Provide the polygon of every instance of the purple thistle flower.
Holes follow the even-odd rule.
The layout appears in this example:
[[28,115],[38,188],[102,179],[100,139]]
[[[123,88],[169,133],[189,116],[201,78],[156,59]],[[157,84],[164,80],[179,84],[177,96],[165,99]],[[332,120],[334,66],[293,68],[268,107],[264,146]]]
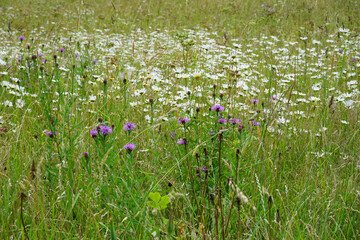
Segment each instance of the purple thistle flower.
[[240,124],[239,123],[239,127],[238,130],[241,131],[245,126],[246,125]]
[[58,134],[59,133],[55,131],[55,133],[54,133],[50,131],[46,131],[45,134],[46,135],[52,138]]
[[10,65],[6,65],[6,68],[10,68],[11,66]]
[[217,105],[215,105],[211,107],[211,110],[214,111],[218,112],[223,111],[224,111],[225,108],[223,106]]
[[21,41],[25,40],[25,37],[21,35],[20,37],[19,35],[19,40]]
[[96,59],[92,60],[93,63],[97,63],[98,61],[99,60],[94,60]]
[[64,52],[65,50],[62,48],[59,49],[60,52]]
[[84,152],[83,154],[86,160],[87,158],[88,160],[89,156],[88,152]]
[[74,58],[79,58],[79,55],[77,54],[73,55],[76,57]]
[[279,97],[275,96],[272,96],[271,99],[273,100],[275,100]]
[[251,99],[250,102],[255,104],[259,102],[259,100],[257,99]]
[[178,123],[181,124],[185,124],[185,123],[190,121],[190,120],[186,118],[182,118],[178,120]]
[[97,137],[98,133],[99,132],[95,129],[94,129],[90,131],[90,134],[92,138],[93,138]]
[[223,124],[227,123],[227,120],[223,118],[221,118],[217,121],[221,124]]
[[107,126],[100,126],[99,129],[100,132],[101,130],[101,133],[105,136],[112,133],[112,131],[111,127]]
[[47,60],[45,59],[40,60],[44,63],[46,63]]
[[21,60],[21,58],[18,58],[17,61],[20,62]]
[[127,131],[131,131],[135,129],[136,127],[137,126],[133,123],[129,122],[125,124],[124,123],[123,130]]
[[342,53],[343,53],[343,50],[340,50],[337,52]]
[[135,148],[136,147],[135,144],[131,143],[127,144],[124,146],[124,150],[125,149],[129,152],[133,151]]
[[357,61],[357,58],[354,58],[350,61],[355,62]]

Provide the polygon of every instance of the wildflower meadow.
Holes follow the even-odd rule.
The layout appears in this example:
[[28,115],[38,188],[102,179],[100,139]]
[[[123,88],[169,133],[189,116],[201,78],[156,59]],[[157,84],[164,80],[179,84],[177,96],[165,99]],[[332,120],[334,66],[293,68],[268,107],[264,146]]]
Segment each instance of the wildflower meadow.
[[360,98],[360,0],[305,0],[293,1],[271,0],[201,0],[197,1],[161,0],[56,0],[20,1],[0,0],[0,239],[271,239],[360,239]]

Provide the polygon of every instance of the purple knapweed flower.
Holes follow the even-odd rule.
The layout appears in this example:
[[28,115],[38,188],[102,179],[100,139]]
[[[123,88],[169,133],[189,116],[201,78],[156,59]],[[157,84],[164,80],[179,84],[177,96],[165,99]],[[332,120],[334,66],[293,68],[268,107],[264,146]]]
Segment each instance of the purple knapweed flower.
[[215,134],[217,133],[213,131],[208,133],[210,137],[211,136]]
[[21,41],[25,40],[25,37],[21,35],[20,37],[19,35],[19,40]]
[[205,165],[201,170],[206,173],[210,172],[209,171],[209,170]]
[[252,121],[252,125],[255,126],[260,126],[262,124],[260,122]]
[[350,61],[355,62],[357,61],[357,58],[354,58]]
[[340,50],[337,52],[342,53],[343,53],[343,50]]
[[10,68],[11,66],[10,65],[6,65],[6,68]]
[[238,130],[241,131],[245,126],[246,125],[240,124],[239,123],[239,127]]
[[133,123],[129,122],[125,124],[124,123],[123,130],[127,131],[131,131],[135,129],[136,127],[137,126]]
[[55,131],[55,133],[54,133],[50,131],[46,131],[45,134],[46,135],[52,138],[58,134],[59,133]]
[[97,63],[98,61],[99,60],[94,60],[96,59],[92,60],[93,63]]
[[100,125],[99,130],[104,136],[108,135],[112,133],[112,128],[108,126],[101,126]]
[[275,100],[279,97],[275,96],[272,96],[271,99],[273,100]]
[[230,123],[234,125],[241,122],[240,121],[239,119],[231,119],[230,122]]
[[217,121],[221,124],[223,124],[227,123],[227,120],[223,118],[221,118]]
[[133,151],[135,148],[136,147],[135,144],[131,143],[127,144],[124,146],[124,150],[125,149],[129,152]]
[[17,61],[20,62],[21,60],[21,58],[18,58]]
[[259,102],[259,100],[257,99],[251,99],[250,102],[255,104]]
[[87,158],[88,160],[89,156],[88,152],[84,152],[83,154],[86,160]]
[[187,144],[187,140],[185,138],[180,140],[176,143],[179,145],[186,145]]
[[60,52],[64,52],[66,51],[62,48],[60,48],[59,50]]
[[97,138],[98,132],[96,129],[92,129],[91,131],[90,129],[90,133],[91,137],[95,138],[96,136]]
[[174,132],[171,132],[170,135],[173,139],[175,138],[176,134],[175,130]]
[[181,124],[185,124],[185,123],[190,121],[190,120],[186,118],[182,118],[178,120],[178,123]]
[[74,58],[79,58],[79,55],[77,54],[73,55],[76,57]]
[[47,60],[45,59],[40,60],[44,63],[46,63]]
[[215,105],[211,107],[211,110],[214,111],[218,112],[223,111],[224,111],[225,108],[223,106],[217,105]]

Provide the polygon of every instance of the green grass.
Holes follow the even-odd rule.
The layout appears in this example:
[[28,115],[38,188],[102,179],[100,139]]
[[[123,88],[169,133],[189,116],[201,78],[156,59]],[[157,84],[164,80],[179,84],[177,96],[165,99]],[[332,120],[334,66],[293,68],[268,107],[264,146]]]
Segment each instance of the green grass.
[[[103,1],[15,1],[2,0],[0,4],[0,239],[296,239],[356,239],[360,237],[359,140],[359,60],[360,48],[358,12],[359,3],[355,1],[266,1]],[[94,139],[89,133],[100,126],[111,126],[112,133],[104,137],[101,133]],[[126,122],[136,123],[135,131],[127,132],[122,128]],[[223,112],[208,111],[215,103],[225,107]],[[134,143],[137,147],[131,152],[124,149],[127,143]],[[232,118],[240,119],[243,127],[239,131],[239,123],[231,125]],[[177,123],[183,116],[191,120],[183,124]],[[222,125],[217,121],[221,116],[229,122]],[[45,131],[58,132],[52,138]],[[176,144],[185,138],[187,145]],[[19,35],[26,36],[24,41],[19,40]]]

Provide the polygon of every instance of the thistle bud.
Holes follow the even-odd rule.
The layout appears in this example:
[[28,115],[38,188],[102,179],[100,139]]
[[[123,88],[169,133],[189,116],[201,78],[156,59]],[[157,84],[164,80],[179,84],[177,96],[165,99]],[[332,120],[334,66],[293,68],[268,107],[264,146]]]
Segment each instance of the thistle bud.
[[215,205],[215,201],[213,200],[215,200],[215,196],[212,192],[210,195],[210,200],[213,205]]
[[268,202],[270,206],[273,202],[273,201],[271,194],[268,199]]

